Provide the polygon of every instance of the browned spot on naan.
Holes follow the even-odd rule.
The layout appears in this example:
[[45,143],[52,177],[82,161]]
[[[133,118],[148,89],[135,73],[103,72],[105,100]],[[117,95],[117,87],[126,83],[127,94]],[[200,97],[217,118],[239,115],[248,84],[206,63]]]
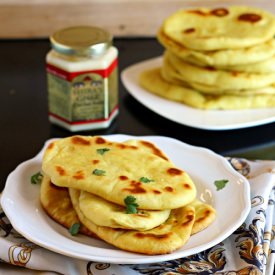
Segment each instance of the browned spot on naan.
[[254,13],[244,13],[246,14],[241,14],[238,18],[239,21],[244,21],[252,23],[254,23],[259,21],[263,18],[259,15]]
[[73,136],[71,140],[74,145],[90,145],[90,141],[87,140],[83,138],[78,136]]
[[123,180],[127,180],[129,178],[126,176],[122,175],[118,177],[120,178],[118,179]]
[[164,160],[168,160],[168,158],[162,153],[163,152],[151,143],[146,141],[140,141],[140,143],[144,146],[148,148],[152,151],[152,153],[164,159]]
[[165,191],[169,192],[173,192],[174,190],[171,186],[167,186],[163,189],[165,189]]
[[170,232],[165,234],[161,234],[145,233],[139,232],[135,234],[136,237],[141,239],[143,238],[158,239],[165,239],[169,238],[169,237],[172,233]]
[[47,150],[49,150],[53,149],[54,146],[54,142],[52,142],[48,145]]
[[77,179],[81,180],[79,179],[84,179],[85,178],[84,171],[80,170],[76,172],[73,176],[73,178]]
[[60,166],[56,166],[56,171],[60,174],[58,175],[62,176],[66,175],[66,172],[64,168]]
[[167,171],[168,174],[172,176],[180,175],[183,174],[183,171],[176,168],[169,168]]
[[105,144],[106,142],[106,140],[105,139],[101,137],[97,137],[95,141],[96,144]]
[[140,182],[139,182],[132,180],[130,184],[130,188],[123,188],[124,191],[128,191],[133,194],[137,194],[146,193],[147,191],[142,187],[142,183]]
[[225,16],[229,14],[229,10],[225,8],[216,8],[218,9],[213,9],[210,13],[213,15],[220,17],[221,17]]

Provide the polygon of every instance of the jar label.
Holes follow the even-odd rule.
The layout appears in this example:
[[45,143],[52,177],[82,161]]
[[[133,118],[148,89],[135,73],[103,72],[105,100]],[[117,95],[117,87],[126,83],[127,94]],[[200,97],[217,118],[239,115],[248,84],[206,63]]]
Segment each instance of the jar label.
[[103,70],[97,70],[77,72],[70,73],[63,70],[50,64],[47,64],[48,88],[49,92],[48,96],[49,104],[49,111],[50,115],[67,123],[71,124],[90,123],[108,120],[113,112],[117,109],[118,101],[117,60],[115,60],[109,67]]
[[108,112],[107,100],[105,100],[104,85],[104,78],[98,74],[91,73],[87,74],[79,75],[73,79],[71,89],[72,121],[87,120],[99,119],[103,118],[108,117],[108,113],[104,114],[106,109]]

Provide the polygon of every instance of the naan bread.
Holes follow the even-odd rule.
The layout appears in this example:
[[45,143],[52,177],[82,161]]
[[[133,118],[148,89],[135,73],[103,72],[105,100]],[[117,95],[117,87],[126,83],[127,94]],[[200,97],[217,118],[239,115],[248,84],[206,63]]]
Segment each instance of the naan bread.
[[154,144],[148,141],[142,140],[128,140],[124,142],[126,144],[136,146],[145,151],[149,153],[151,153],[161,158],[170,162],[172,162],[171,161],[165,153],[159,148]]
[[[40,198],[41,204],[46,213],[55,221],[63,226],[68,229],[75,223],[81,223],[72,205],[68,190],[68,188],[58,187],[51,183],[50,179],[44,174],[41,184],[40,194]],[[80,233],[90,236],[95,237],[97,236],[82,224],[80,228]]]
[[170,214],[170,210],[140,210],[135,214],[127,214],[125,207],[112,203],[97,196],[87,192],[81,190],[79,200],[79,207],[84,216],[95,224],[100,226],[104,226],[114,228],[133,229],[142,231],[151,229],[165,222],[168,218]]
[[[192,82],[192,87],[189,86],[189,88],[193,88],[193,89],[198,91],[199,92],[211,95],[225,95],[246,96],[261,95],[265,95],[270,94],[271,96],[275,94],[275,83],[269,86],[259,88],[251,89],[241,89],[239,90],[235,89],[231,90],[227,90],[222,92],[219,89],[212,86],[208,86],[200,83],[196,83]],[[183,81],[179,84],[179,80],[178,82],[174,84],[184,85],[186,85],[187,88],[189,84],[183,84]]]
[[221,68],[225,70],[241,72],[254,73],[263,74],[274,73],[275,71],[275,54],[268,59],[263,61],[250,64],[236,65],[235,66],[225,67]]
[[142,72],[140,76],[139,82],[142,87],[148,91],[167,99],[183,103],[195,108],[219,110],[220,109],[228,110],[233,109],[243,109],[258,108],[275,107],[275,94],[262,94],[242,96],[234,95],[223,94],[219,95],[210,95],[201,93],[193,89],[184,87],[184,86],[172,84],[164,80],[161,74],[161,68],[153,68],[153,69]]
[[115,246],[124,250],[151,255],[164,254],[170,253],[184,245],[189,240],[191,232],[195,219],[195,211],[194,207],[187,206],[172,210],[169,218],[165,223],[153,229],[142,232],[134,230],[117,229],[96,225],[84,216],[79,207],[79,201],[80,191],[75,189],[70,188],[69,191],[73,205],[77,213],[80,220],[84,224],[93,232],[103,240]]
[[275,20],[272,14],[254,7],[242,6],[232,6],[227,8],[219,8],[215,9],[205,8],[201,8],[185,10],[179,10],[167,18],[164,22],[161,28],[165,35],[185,47],[196,50],[206,51],[226,49],[238,49],[258,45],[272,39],[275,32]]
[[[170,253],[185,244],[189,239],[191,234],[194,234],[204,229],[212,223],[215,217],[215,211],[210,205],[203,203],[196,199],[188,205],[179,209],[172,210],[170,216],[163,224],[158,226],[153,229],[144,231],[120,229],[116,229],[104,226],[99,226],[95,224],[81,211],[80,202],[81,193],[87,193],[82,191],[70,188],[63,188],[57,187],[50,182],[50,179],[44,176],[41,186],[41,200],[43,207],[52,218],[63,225],[68,228],[75,223],[81,223],[80,232],[92,237],[98,237],[113,245],[125,250],[152,255]],[[102,211],[99,209],[94,214],[98,216],[102,215]],[[134,214],[127,214],[131,216]]]
[[212,88],[212,92],[223,93],[228,90],[248,90],[257,89],[269,86],[275,83],[275,73],[260,74],[235,71],[226,71],[217,69],[213,67],[201,67],[189,64],[168,51],[166,51],[164,55],[163,63],[163,67],[162,67],[165,72],[173,72],[174,77],[179,80],[181,79],[186,82],[192,87],[196,89],[195,85],[197,84],[206,86]]
[[186,88],[193,89],[199,92],[211,95],[219,95],[223,94],[224,95],[228,94],[240,96],[260,94],[275,94],[275,83],[269,86],[259,88],[251,89],[230,89],[223,91],[218,87],[216,86],[207,85],[204,83],[199,83],[193,82],[191,83],[184,80],[177,70],[168,62],[166,62],[161,68],[161,75],[165,81],[169,82],[173,85],[177,85],[182,86]]
[[216,210],[210,205],[206,203],[204,203],[197,199],[194,200],[194,201],[187,205],[195,208],[195,221],[193,226],[192,229],[191,235],[192,235],[201,231],[208,227],[215,219],[216,217]]
[[266,61],[275,56],[275,39],[273,38],[265,42],[251,47],[238,49],[227,49],[211,51],[200,51],[189,49],[178,43],[167,36],[160,30],[157,35],[158,40],[165,48],[184,60],[192,64],[203,66],[212,66],[218,68],[225,68],[233,66],[253,64],[254,63]]
[[[118,204],[124,206],[124,199],[131,195],[135,197],[140,209],[161,210],[179,208],[194,200],[196,196],[196,189],[194,183],[186,172],[167,161],[154,154],[149,153],[138,147],[117,142],[112,142],[97,136],[93,137],[73,136],[52,142],[47,148],[43,157],[42,166],[43,172],[50,177],[51,181],[58,186],[75,188],[95,194],[107,200]],[[153,181],[144,184],[141,180],[143,176]],[[102,154],[97,151],[106,149],[109,150]]]

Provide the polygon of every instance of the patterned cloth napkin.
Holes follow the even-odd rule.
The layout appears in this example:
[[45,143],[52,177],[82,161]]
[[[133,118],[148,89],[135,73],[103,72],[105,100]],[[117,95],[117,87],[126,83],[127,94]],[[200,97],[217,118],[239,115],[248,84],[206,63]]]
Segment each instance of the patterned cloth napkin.
[[90,262],[72,258],[54,253],[38,246],[25,239],[15,231],[0,207],[0,261],[13,265],[41,271],[49,271],[69,275],[133,275],[148,274],[152,275],[199,274],[203,275],[212,274],[226,274],[231,275],[236,274],[240,275],[251,274],[255,275],[264,274],[273,275],[275,259],[275,212],[274,208],[275,198],[275,161],[249,161],[244,159],[228,158],[228,160],[236,170],[245,176],[249,180],[251,187],[251,211],[244,223],[229,237],[215,246],[200,253],[187,257],[169,261],[151,264],[133,265],[119,265],[103,263]]

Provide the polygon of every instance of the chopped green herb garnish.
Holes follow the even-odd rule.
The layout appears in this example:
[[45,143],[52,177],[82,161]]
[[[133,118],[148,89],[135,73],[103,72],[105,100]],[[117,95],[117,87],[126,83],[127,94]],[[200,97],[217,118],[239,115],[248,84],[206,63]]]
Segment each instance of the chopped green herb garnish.
[[102,155],[106,152],[110,150],[109,148],[101,148],[96,150],[98,154]]
[[74,223],[69,229],[70,234],[74,236],[74,235],[78,234],[80,227],[80,223]]
[[41,172],[37,172],[37,173],[31,176],[31,183],[33,184],[37,184],[41,183],[41,182],[43,178],[43,176]]
[[153,180],[152,180],[146,177],[141,177],[140,180],[142,183],[147,183],[155,181]]
[[137,207],[139,206],[136,202],[136,198],[133,196],[127,196],[124,200],[124,202],[126,206],[126,213],[129,214],[133,214],[137,213]]
[[216,190],[218,191],[224,188],[229,181],[225,179],[221,179],[223,180],[216,180],[214,183],[217,189]]
[[100,176],[105,176],[106,171],[98,169],[94,169],[92,173],[95,175]]

